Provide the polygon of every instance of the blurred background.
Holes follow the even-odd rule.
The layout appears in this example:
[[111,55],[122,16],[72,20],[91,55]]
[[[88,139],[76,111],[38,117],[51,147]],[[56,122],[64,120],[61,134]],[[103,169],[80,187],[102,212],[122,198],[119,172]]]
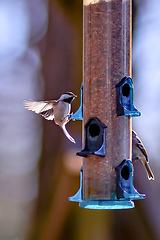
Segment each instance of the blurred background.
[[145,170],[140,162],[134,163],[134,185],[140,193],[146,193],[146,199],[135,201],[135,208],[128,210],[87,210],[79,208],[78,203],[68,202],[68,197],[72,196],[79,190],[79,171],[83,160],[74,154],[81,149],[81,121],[67,123],[67,129],[77,142],[76,146],[68,141],[58,126],[52,122],[44,120],[39,116],[25,109],[23,105],[24,100],[43,100],[58,99],[63,92],[70,91],[74,92],[79,97],[72,103],[72,112],[76,111],[80,104],[80,88],[82,80],[82,13],[83,9],[82,0],[33,0],[0,0],[0,7],[0,131],[1,135],[0,142],[0,240],[86,240],[133,240],[137,239],[150,240],[160,240],[160,193],[159,189],[160,177],[159,173],[160,167],[159,155],[160,151],[160,113],[159,109],[160,96],[159,92],[160,86],[160,0],[133,0],[133,60],[134,100],[135,105],[142,113],[141,117],[133,119],[133,127],[138,133],[148,151],[151,167],[155,175],[155,181],[148,181]]

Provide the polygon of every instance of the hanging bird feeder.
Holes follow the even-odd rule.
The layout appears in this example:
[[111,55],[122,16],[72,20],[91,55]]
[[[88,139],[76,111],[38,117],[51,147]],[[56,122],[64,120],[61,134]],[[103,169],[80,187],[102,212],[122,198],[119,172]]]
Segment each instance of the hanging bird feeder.
[[121,1],[123,0],[84,0],[83,5],[83,70],[83,115],[83,140],[83,149],[76,154],[83,158],[83,165],[80,176],[80,188],[76,195],[68,199],[71,201],[77,201],[81,207],[93,209],[122,209],[133,208],[134,204],[132,200],[145,198],[145,195],[139,194],[133,185],[132,147],[132,117],[140,116],[140,112],[133,106],[133,83],[131,78],[132,74],[131,55],[131,0]]

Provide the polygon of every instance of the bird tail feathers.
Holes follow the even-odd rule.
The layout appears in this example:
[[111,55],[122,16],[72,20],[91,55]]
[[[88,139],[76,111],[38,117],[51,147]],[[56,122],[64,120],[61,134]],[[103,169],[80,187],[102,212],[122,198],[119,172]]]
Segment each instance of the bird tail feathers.
[[152,180],[150,179],[154,180],[154,176],[152,171],[148,163],[149,162],[144,161],[146,162],[143,162],[144,166],[145,166],[148,177],[149,180]]
[[62,129],[63,131],[66,136],[71,142],[76,143],[75,141],[68,132],[64,124],[62,127]]

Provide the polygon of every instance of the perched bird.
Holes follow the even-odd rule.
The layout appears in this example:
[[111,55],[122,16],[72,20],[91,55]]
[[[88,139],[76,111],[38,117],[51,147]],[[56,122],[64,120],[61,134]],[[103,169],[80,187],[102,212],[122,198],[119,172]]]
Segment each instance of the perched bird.
[[148,155],[146,150],[142,142],[135,131],[133,129],[132,132],[132,149],[133,155],[136,155],[138,160],[139,159],[140,159],[145,167],[148,177],[149,180],[154,180],[154,176],[151,169],[149,165]]
[[63,94],[62,94],[60,98],[58,100],[44,101],[25,101],[24,104],[26,109],[33,111],[38,114],[42,115],[45,119],[50,120],[54,120],[55,123],[61,127],[63,131],[66,136],[71,142],[75,143],[75,141],[71,136],[66,129],[66,126],[65,126],[70,120],[71,103],[77,96],[75,95],[71,92],[67,92]]

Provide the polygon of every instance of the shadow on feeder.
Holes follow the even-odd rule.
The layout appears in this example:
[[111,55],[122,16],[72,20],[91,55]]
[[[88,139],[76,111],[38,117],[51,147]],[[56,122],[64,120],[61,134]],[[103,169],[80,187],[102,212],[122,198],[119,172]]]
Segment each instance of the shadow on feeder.
[[77,153],[77,155],[82,157],[86,157],[89,155],[96,155],[105,156],[105,128],[108,127],[97,118],[95,117],[91,117],[85,125],[85,145],[84,149],[80,152]]
[[129,160],[123,160],[119,166],[117,167],[116,168],[116,188],[117,198],[120,199],[130,199],[132,200],[141,199],[145,198],[145,194],[139,194],[135,188],[134,189],[133,182],[133,166],[131,161]]
[[131,78],[129,77],[125,77],[116,85],[117,99],[117,114],[118,116],[125,115],[130,115],[132,117],[140,116],[141,114],[135,107],[133,104],[133,83]]

